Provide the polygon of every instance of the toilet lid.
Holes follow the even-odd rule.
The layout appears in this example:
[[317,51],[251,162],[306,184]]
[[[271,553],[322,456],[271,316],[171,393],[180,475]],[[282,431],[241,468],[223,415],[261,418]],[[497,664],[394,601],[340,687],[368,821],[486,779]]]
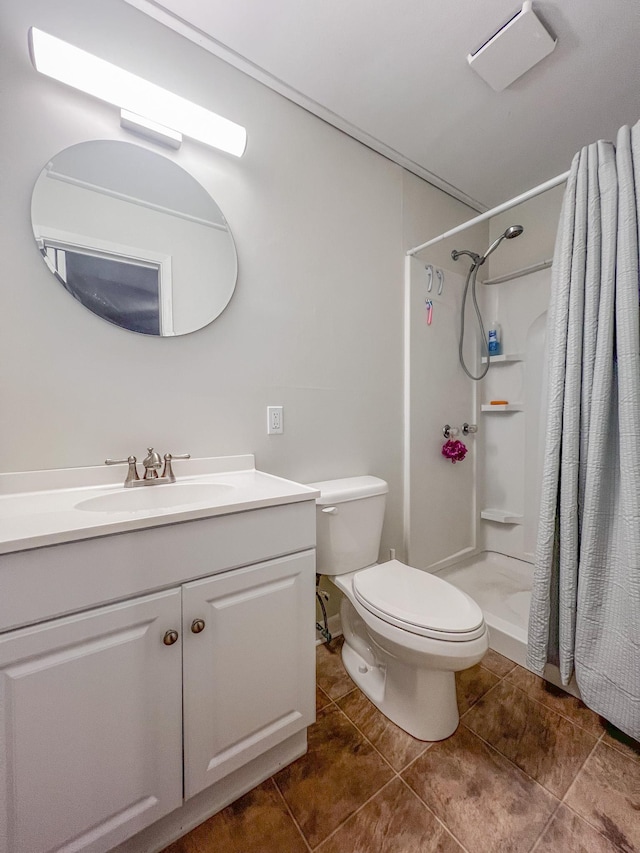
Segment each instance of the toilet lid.
[[386,621],[413,632],[441,639],[466,640],[480,635],[484,629],[484,620],[482,611],[475,601],[456,587],[432,574],[406,565],[396,559],[355,573],[353,583],[355,597],[365,608]]

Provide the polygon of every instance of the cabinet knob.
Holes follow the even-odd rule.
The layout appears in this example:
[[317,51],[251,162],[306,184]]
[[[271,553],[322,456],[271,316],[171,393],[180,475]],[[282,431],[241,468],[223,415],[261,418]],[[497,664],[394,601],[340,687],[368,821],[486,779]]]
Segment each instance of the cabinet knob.
[[201,619],[195,619],[191,625],[191,630],[195,635],[203,631],[205,627],[205,621]]
[[178,631],[173,630],[168,630],[164,635],[163,639],[163,643],[168,646],[176,643],[179,637]]

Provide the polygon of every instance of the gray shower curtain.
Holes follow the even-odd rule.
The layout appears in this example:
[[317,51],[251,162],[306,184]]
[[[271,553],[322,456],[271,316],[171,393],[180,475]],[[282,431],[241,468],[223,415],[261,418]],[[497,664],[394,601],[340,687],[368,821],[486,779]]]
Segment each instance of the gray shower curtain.
[[562,208],[552,272],[552,294],[547,331],[548,385],[547,432],[534,582],[529,624],[528,666],[541,675],[547,661],[558,664],[565,685],[574,672],[584,703],[633,737],[640,740],[640,328],[638,242],[640,194],[640,124],[619,130],[616,145],[600,141],[585,148],[574,157]]

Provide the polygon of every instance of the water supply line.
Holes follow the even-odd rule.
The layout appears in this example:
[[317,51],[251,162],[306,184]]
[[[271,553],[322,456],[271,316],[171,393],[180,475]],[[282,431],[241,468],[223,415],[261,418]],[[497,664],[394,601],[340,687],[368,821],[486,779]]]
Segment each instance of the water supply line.
[[332,636],[328,628],[328,619],[325,604],[323,598],[323,592],[319,588],[321,576],[320,574],[316,574],[316,597],[320,605],[322,612],[324,625],[319,622],[316,622],[316,629],[325,639],[327,643],[331,642]]

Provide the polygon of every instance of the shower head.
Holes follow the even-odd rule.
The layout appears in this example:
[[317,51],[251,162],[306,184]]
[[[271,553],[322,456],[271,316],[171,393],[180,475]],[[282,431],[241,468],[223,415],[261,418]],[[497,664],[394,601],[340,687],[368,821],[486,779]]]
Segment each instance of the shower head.
[[455,261],[462,255],[467,255],[471,258],[475,267],[482,265],[493,251],[495,250],[504,239],[512,239],[522,234],[524,230],[522,225],[511,225],[492,243],[483,256],[480,256],[475,253],[465,250],[456,250],[452,251],[451,256]]
[[519,225],[511,225],[506,229],[504,233],[497,238],[490,246],[484,254],[479,260],[479,265],[483,264],[489,256],[500,244],[505,239],[512,239],[519,236],[523,233],[523,226]]

